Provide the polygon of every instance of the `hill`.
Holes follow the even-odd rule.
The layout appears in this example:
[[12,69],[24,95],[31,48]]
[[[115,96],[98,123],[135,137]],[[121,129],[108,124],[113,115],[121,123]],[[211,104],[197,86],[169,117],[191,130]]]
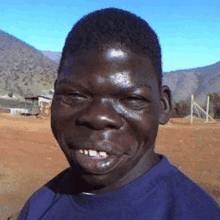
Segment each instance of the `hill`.
[[220,62],[216,63],[208,66],[190,69],[173,71],[171,72],[164,72],[163,83],[164,84],[169,86],[172,92],[174,102],[177,102],[181,100],[189,100],[191,94],[194,94],[195,96],[196,101],[200,104],[204,105],[206,101],[206,95],[210,93],[216,93],[220,94]]
[[41,49],[41,51],[44,55],[48,57],[55,62],[58,63],[60,62],[61,54],[63,53],[59,52],[46,51],[42,51]]
[[0,95],[4,95],[10,93],[23,97],[24,96],[38,95],[42,90],[48,90],[53,88],[53,84],[55,79],[57,75],[58,64],[43,54],[43,53],[32,46],[5,32],[0,30]]
[[[61,54],[60,52],[41,51],[11,35],[0,30],[0,95],[6,95],[10,93],[23,97],[25,96],[38,95],[41,91],[53,88],[53,84],[57,75],[57,71]],[[171,89],[173,96],[174,103],[178,102],[181,100],[189,100],[191,94],[195,94],[196,101],[204,105],[206,99],[206,95],[213,92],[220,93],[220,62],[208,66],[182,70],[178,70],[170,72],[164,72],[163,83],[169,86]]]
[[[173,99],[175,103],[181,100],[189,100],[191,94],[194,94],[196,98],[196,101],[204,105],[206,101],[206,94],[215,92],[220,94],[220,62],[210,65],[196,68],[164,72],[163,83],[164,84],[168,85],[171,89],[173,95]],[[59,62],[61,56],[61,52],[42,51],[43,54],[47,56],[54,61]]]

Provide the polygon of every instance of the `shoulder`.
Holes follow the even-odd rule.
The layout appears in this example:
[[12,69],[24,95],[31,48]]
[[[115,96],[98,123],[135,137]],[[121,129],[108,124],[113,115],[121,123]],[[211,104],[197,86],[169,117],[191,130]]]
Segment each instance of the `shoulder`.
[[213,219],[217,219],[220,214],[220,208],[215,200],[200,186],[195,182],[188,177],[186,175],[176,168],[172,172],[168,173],[161,178],[161,183],[169,193],[171,204],[172,204],[170,208],[171,212],[173,216],[182,216],[180,215],[186,216],[187,219],[194,219],[200,217],[200,219],[206,219],[211,217]]
[[33,215],[35,217],[32,219],[38,219],[45,212],[56,203],[56,201],[60,199],[61,196],[62,198],[62,194],[68,193],[68,189],[70,188],[68,179],[70,175],[70,169],[67,169],[62,172],[56,176],[46,184],[35,192],[27,201],[22,209],[18,219],[26,219],[28,215],[28,217]]
[[[163,156],[162,160],[160,162],[156,168],[158,172],[157,178],[157,182],[160,184],[165,184],[168,188],[172,189],[173,194],[178,194],[178,196],[182,195],[182,197],[190,198],[194,198],[195,199],[202,196],[205,200],[205,198],[210,201],[214,201],[210,195],[198,184],[181,171],[175,166],[170,163],[167,158]],[[199,203],[199,198],[198,201]]]
[[203,200],[202,204],[203,203],[205,202],[213,204],[217,204],[214,200],[199,184],[195,182],[190,178],[184,174],[184,173],[177,169],[177,171],[173,173],[173,174],[169,176],[168,180],[172,186],[173,191],[174,193],[182,198],[189,199],[193,199],[193,201],[199,204]]

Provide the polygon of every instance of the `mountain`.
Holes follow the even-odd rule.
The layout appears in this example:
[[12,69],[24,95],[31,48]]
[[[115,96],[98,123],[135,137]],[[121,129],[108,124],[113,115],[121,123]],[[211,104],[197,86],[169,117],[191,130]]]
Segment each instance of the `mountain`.
[[[220,94],[220,62],[210,65],[202,67],[166,72],[163,73],[164,77],[163,78],[163,84],[168,85],[171,89],[173,96],[174,103],[182,100],[189,100],[191,95],[194,94],[196,101],[203,105],[206,101],[206,94],[215,92]],[[59,63],[61,55],[61,52],[41,51],[45,55],[51,59]]]
[[216,93],[220,94],[220,61],[216,63],[208,66],[190,69],[173,71],[171,72],[164,72],[163,83],[164,84],[169,86],[172,92],[174,102],[177,102],[181,100],[189,100],[192,93],[195,97],[195,101],[202,105],[206,104],[206,97],[208,93],[212,93],[216,92]]
[[43,53],[32,46],[9,34],[1,30],[0,31],[0,96],[5,95],[11,93],[18,95],[22,97],[27,96],[37,95],[43,90],[48,90],[53,88],[53,83],[57,76],[58,64],[43,54]]
[[[19,95],[22,97],[26,96],[37,95],[44,90],[48,90],[53,88],[53,84],[56,78],[59,65],[59,61],[61,56],[61,52],[41,51],[11,35],[0,30],[0,95],[3,96],[13,92],[14,96]],[[215,92],[220,93],[220,61],[208,66],[190,69],[171,71],[173,72],[164,72],[163,83],[167,85],[171,88],[174,102],[175,103],[181,100],[190,100],[190,95],[194,94],[197,102],[204,105],[207,94]]]
[[44,51],[41,50],[41,51],[45,56],[49,57],[49,58],[57,63],[61,62],[60,61],[60,60],[62,53],[60,52]]

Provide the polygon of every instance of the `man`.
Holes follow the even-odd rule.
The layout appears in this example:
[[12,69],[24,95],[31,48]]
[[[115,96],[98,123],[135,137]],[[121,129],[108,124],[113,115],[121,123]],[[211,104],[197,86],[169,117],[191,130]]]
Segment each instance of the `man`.
[[55,93],[52,104],[51,117],[51,127],[55,137],[70,164],[70,168],[64,171],[36,192],[26,203],[18,219],[44,220],[49,219],[57,220],[64,219],[124,220],[135,219],[141,220],[182,219],[188,220],[195,219],[219,219],[220,210],[212,198],[185,176],[175,167],[171,165],[165,157],[154,152],[155,141],[158,130],[158,125],[167,123],[172,112],[171,93],[167,86],[162,86],[161,51],[157,36],[144,20],[129,12],[113,8],[109,8],[94,12],[84,17],[74,25],[67,38],[64,46],[57,79],[55,83]]

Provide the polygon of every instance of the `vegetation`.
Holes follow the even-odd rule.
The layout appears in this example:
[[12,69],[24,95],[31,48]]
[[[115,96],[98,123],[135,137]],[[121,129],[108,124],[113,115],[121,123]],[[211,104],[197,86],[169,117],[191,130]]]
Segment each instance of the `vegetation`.
[[215,92],[213,93],[209,93],[210,99],[210,103],[212,103],[210,110],[213,114],[213,117],[216,119],[220,119],[220,93]]
[[4,95],[12,93],[15,95],[25,96],[29,96],[38,95],[41,91],[53,88],[53,84],[57,74],[58,64],[45,56],[39,51],[33,47],[10,35],[0,30],[0,95]]
[[[188,116],[190,113],[191,103],[190,99],[186,99],[188,100],[181,100],[175,103],[174,102],[174,107],[173,118],[182,118]],[[209,109],[209,113],[212,117],[216,119],[220,119],[220,93],[217,93],[216,92],[207,94],[210,98]],[[200,105],[201,108],[206,111],[206,105]],[[205,118],[205,114],[200,112],[200,116],[203,118]],[[196,111],[194,109],[194,114],[197,115]]]
[[30,101],[26,101],[26,104],[25,101],[18,100],[14,99],[2,99],[1,97],[0,102],[0,109],[1,107],[8,108],[30,108],[32,107],[32,103]]
[[[24,96],[33,96],[37,95],[43,91],[51,89],[56,78],[59,64],[59,59],[55,61],[52,60],[46,56],[40,51],[28,44],[0,30],[0,96],[4,95],[8,95],[7,99],[0,98],[0,107],[25,107]],[[168,85],[171,89],[174,102],[174,110],[173,117],[184,117],[190,114],[190,95],[194,94],[198,101],[201,107],[206,108],[206,97],[208,93],[210,96],[210,110],[215,118],[220,118],[220,62],[218,62],[209,66],[187,70],[180,70],[169,73],[164,73],[163,84]],[[13,96],[17,97],[18,96],[22,97],[21,101],[13,99]],[[29,106],[28,102],[25,103]]]
[[174,104],[173,108],[174,108],[173,116],[171,117],[176,118],[182,118],[190,114],[190,100],[184,101],[186,100],[181,100],[175,103]]

